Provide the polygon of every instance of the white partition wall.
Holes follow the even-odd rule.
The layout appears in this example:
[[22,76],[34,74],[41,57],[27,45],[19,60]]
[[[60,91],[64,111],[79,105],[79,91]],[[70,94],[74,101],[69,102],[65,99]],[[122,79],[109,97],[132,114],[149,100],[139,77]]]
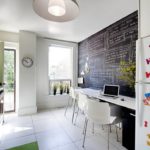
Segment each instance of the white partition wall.
[[66,105],[69,97],[69,95],[64,95],[66,94],[60,95],[58,94],[57,96],[51,95],[49,93],[49,86],[48,67],[48,54],[49,48],[52,44],[55,45],[62,45],[73,48],[73,61],[72,59],[73,67],[72,85],[77,87],[77,79],[78,67],[77,69],[78,63],[78,44],[76,43],[59,41],[55,40],[41,38],[37,38],[37,77],[36,81],[37,85],[37,107],[40,109],[51,108],[62,107]]
[[[18,114],[21,115],[36,113],[37,112],[36,101],[36,35],[33,33],[32,32],[20,31],[19,38],[19,103]],[[22,63],[22,58],[24,57],[29,57],[33,59],[33,66],[29,68],[23,66]]]

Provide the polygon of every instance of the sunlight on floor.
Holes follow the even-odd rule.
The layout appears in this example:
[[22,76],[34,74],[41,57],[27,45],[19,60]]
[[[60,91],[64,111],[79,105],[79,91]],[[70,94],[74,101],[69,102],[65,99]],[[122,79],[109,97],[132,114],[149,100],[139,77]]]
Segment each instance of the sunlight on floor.
[[[37,141],[40,150],[83,150],[82,146],[83,134],[82,135],[83,130],[84,116],[83,114],[80,114],[78,118],[77,117],[76,125],[73,125],[71,121],[72,113],[72,109],[68,109],[66,116],[64,116],[64,109],[55,109],[53,110],[48,110],[40,111],[36,114],[28,116],[25,116],[19,117],[14,113],[6,114],[5,119],[5,124],[2,126],[0,126],[0,150],[2,150],[32,142]],[[89,123],[85,145],[84,149],[89,150],[107,150],[107,128],[102,129],[99,125],[95,126],[94,135],[92,132],[92,125],[93,124]],[[113,150],[126,150],[121,144],[121,130],[119,130],[119,138],[120,142],[117,142],[116,138],[115,129],[116,128],[112,127],[112,131],[110,134],[110,149]]]

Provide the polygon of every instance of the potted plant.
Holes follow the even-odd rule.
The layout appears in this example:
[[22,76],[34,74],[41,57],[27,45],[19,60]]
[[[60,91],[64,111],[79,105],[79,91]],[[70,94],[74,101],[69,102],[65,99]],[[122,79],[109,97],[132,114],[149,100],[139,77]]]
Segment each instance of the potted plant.
[[58,85],[57,87],[57,84],[54,84],[53,87],[53,94],[56,95],[57,89]]
[[70,91],[69,84],[66,85],[66,91],[68,95]]
[[127,62],[123,61],[120,62],[120,68],[119,66],[120,70],[119,68],[120,74],[119,79],[120,79],[126,82],[132,91],[134,92],[135,79],[135,75],[136,67],[135,62],[131,61]]
[[61,82],[59,87],[60,91],[60,95],[61,93],[62,95],[63,91],[64,88],[62,83]]

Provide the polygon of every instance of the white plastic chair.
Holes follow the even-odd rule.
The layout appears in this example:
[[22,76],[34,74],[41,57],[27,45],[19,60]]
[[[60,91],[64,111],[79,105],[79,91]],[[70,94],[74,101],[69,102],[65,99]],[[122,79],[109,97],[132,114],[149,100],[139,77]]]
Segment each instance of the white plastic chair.
[[77,113],[74,124],[75,124],[78,116],[79,110],[83,112],[83,114],[85,110],[87,105],[87,96],[86,95],[82,93],[78,93],[78,99],[77,104],[78,108],[77,109]]
[[67,103],[64,115],[66,115],[68,108],[70,104],[70,100],[71,102],[71,104],[75,101],[76,97],[75,91],[73,87],[70,87],[70,91],[69,96],[70,96],[68,100],[68,103]]
[[83,132],[84,134],[83,143],[82,147],[84,147],[86,134],[88,122],[89,120],[95,124],[96,123],[102,125],[108,125],[108,150],[109,150],[109,133],[110,125],[114,123],[116,118],[117,117],[111,117],[110,114],[110,108],[108,103],[95,101],[88,98],[87,99],[87,105],[85,111],[85,120]]

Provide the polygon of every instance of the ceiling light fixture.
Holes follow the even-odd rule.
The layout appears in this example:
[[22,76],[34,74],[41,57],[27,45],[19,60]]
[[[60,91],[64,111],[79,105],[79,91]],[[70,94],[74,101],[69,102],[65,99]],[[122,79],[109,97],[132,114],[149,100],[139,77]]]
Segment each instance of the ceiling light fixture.
[[33,0],[33,8],[36,13],[41,17],[51,21],[60,22],[64,22],[69,21],[74,19],[78,16],[79,12],[79,7],[76,1],[77,0]]
[[66,12],[65,8],[65,4],[64,0],[49,0],[48,8],[48,12],[53,15],[56,16],[63,16]]

